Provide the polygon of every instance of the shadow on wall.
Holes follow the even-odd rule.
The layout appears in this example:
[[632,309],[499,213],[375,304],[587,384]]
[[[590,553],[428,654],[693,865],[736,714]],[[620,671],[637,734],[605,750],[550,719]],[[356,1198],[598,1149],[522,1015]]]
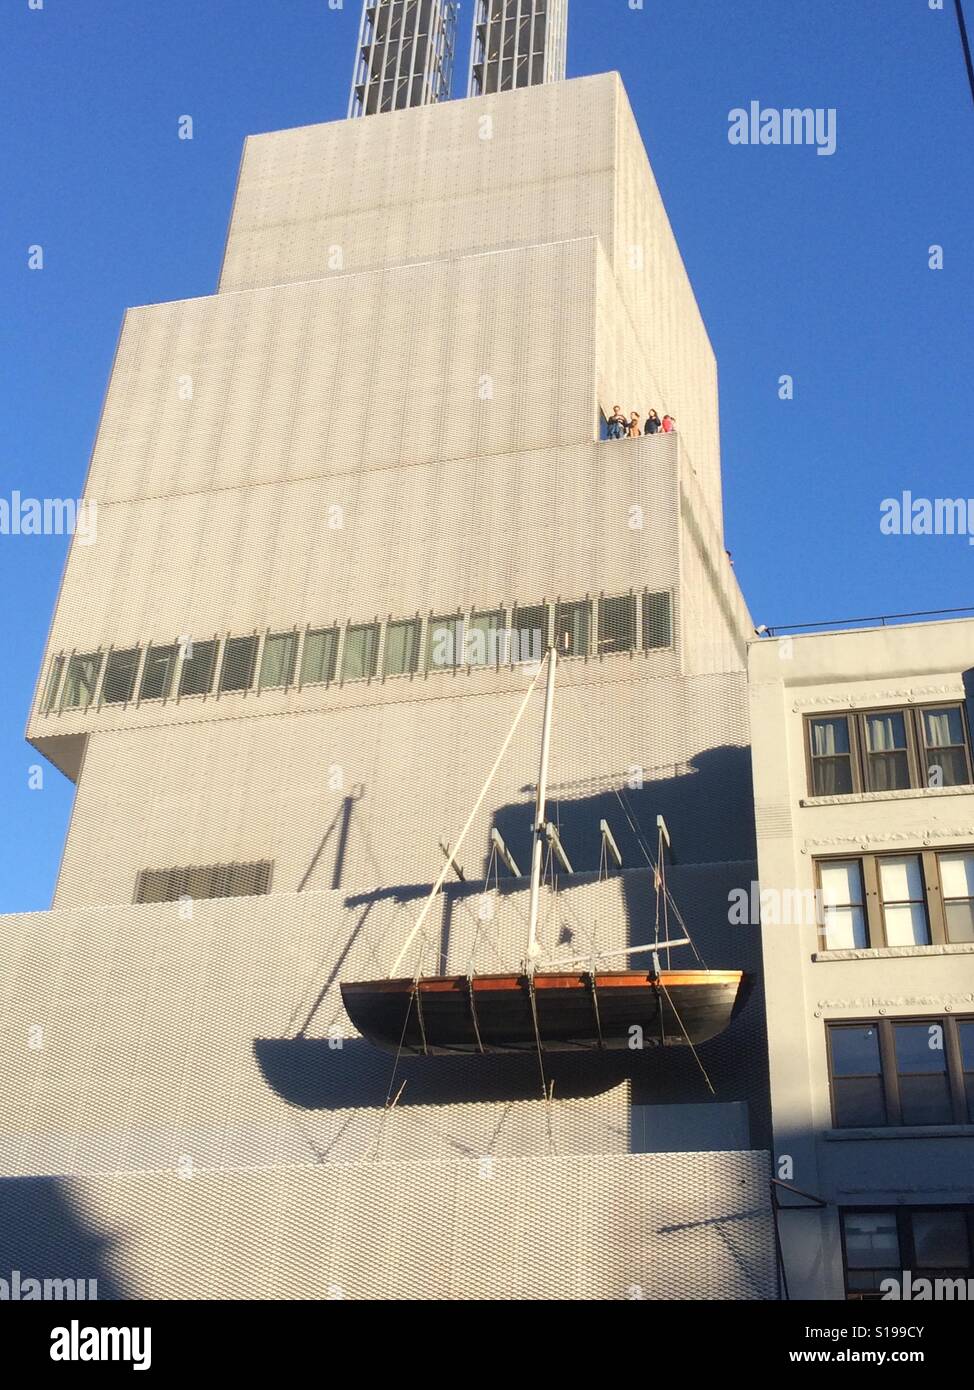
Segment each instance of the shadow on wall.
[[[749,1105],[752,1141],[765,1147],[769,1133],[767,1055],[760,984],[760,934],[758,926],[731,926],[728,917],[728,893],[756,878],[750,751],[744,747],[722,746],[697,753],[684,768],[626,791],[624,807],[611,789],[587,795],[585,784],[553,786],[550,811],[574,868],[586,876],[598,871],[601,817],[610,823],[627,869],[621,876],[629,943],[637,946],[653,939],[656,891],[630,818],[656,856],[656,814],[665,815],[677,864],[669,869],[669,884],[698,949],[709,968],[744,969],[757,978],[748,1006],[725,1033],[696,1050],[671,1048],[628,1054],[547,1054],[544,1068],[558,1100],[594,1096],[629,1079],[634,1102],[648,1105],[743,1101]],[[287,1102],[306,1109],[350,1109],[384,1107],[406,1082],[398,1105],[419,1105],[539,1099],[542,1087],[535,1057],[402,1057],[399,1061],[357,1038],[344,1038],[340,1049],[330,1039],[305,1036],[320,1029],[319,1009],[346,960],[352,939],[339,952],[311,1010],[302,1016],[296,1037],[255,1039],[254,1054],[265,1082]],[[523,870],[529,864],[531,808],[523,803],[501,807],[494,821]],[[357,911],[356,937],[375,903],[385,899],[421,903],[431,886],[412,882],[348,896],[345,907]],[[440,950],[445,961],[457,912],[470,910],[465,900],[484,891],[481,883],[445,883]],[[526,893],[527,883],[501,870],[496,889],[504,896]],[[690,952],[682,949],[670,963],[676,966],[698,966]],[[566,922],[562,946],[571,944],[572,929]],[[681,925],[673,920],[670,935],[683,935]],[[442,963],[429,961],[426,972],[437,973]],[[581,880],[560,877],[563,888]]]
[[[553,783],[549,789],[549,818],[559,826],[561,839],[575,871],[597,872],[600,858],[600,819],[607,819],[628,868],[645,867],[646,860],[627,818],[631,817],[655,854],[657,814],[663,814],[670,831],[677,861],[699,863],[753,859],[756,855],[750,749],[742,746],[723,745],[697,752],[684,763],[664,769],[643,768],[643,786],[629,786],[633,779],[630,768],[613,769],[611,783],[625,789],[625,809],[612,787],[592,793],[592,781]],[[352,845],[352,858],[362,854],[380,879],[382,870],[355,805],[365,797],[365,786],[357,785],[342,801],[298,883],[298,890],[342,887]],[[530,864],[533,783],[524,788],[526,800],[498,808],[494,823],[524,873]],[[485,845],[479,872],[470,847],[464,865],[470,877],[486,878],[491,860],[489,844]],[[449,835],[462,824],[470,808],[457,804],[455,827],[429,828],[433,848],[438,833]],[[402,887],[355,895],[349,902],[360,903],[374,897],[402,895]]]
[[[750,749],[729,744],[698,752],[666,776],[653,778],[654,769],[643,769],[643,786],[626,786],[627,769],[616,769],[616,779],[625,792],[622,799],[611,789],[588,794],[591,783],[552,783],[547,817],[558,826],[561,840],[576,872],[598,871],[600,854],[600,819],[608,821],[627,868],[645,868],[646,860],[629,821],[630,817],[655,856],[657,839],[656,816],[662,813],[671,834],[675,863],[714,863],[756,858]],[[499,808],[494,823],[522,869],[530,862],[532,805],[525,803]]]
[[97,1299],[102,1300],[124,1299],[137,1296],[122,1287],[110,1268],[110,1253],[117,1238],[92,1229],[76,1205],[62,1180],[51,1177],[0,1178],[0,1278],[10,1282],[14,1271],[18,1271],[21,1285],[26,1279],[70,1281],[97,1281]]
[[[542,1100],[542,1085],[536,1056],[402,1056],[398,1059],[360,1038],[342,1038],[340,1048],[330,1040],[301,1037],[292,1039],[254,1039],[254,1054],[264,1079],[281,1098],[301,1108],[335,1110],[384,1108],[406,1084],[396,1104],[400,1106]],[[581,1055],[550,1053],[545,1055],[545,1074],[557,1100],[586,1098],[603,1093],[633,1075],[644,1059],[630,1053]]]

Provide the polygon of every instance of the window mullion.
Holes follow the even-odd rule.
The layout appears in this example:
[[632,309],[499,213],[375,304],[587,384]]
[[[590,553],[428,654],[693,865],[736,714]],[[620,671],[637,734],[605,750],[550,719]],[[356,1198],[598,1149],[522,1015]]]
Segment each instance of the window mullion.
[[888,1124],[895,1126],[902,1125],[902,1109],[900,1095],[893,1026],[891,1020],[879,1020],[878,1025],[881,1063],[883,1075],[883,1083],[887,1106]]
[[947,940],[946,917],[940,879],[938,858],[935,851],[924,850],[921,857],[931,944],[945,944]]
[[961,1045],[957,1020],[952,1016],[946,1016],[942,1021],[944,1036],[949,1088],[954,1114],[954,1123],[963,1124],[967,1122],[967,1102]]
[[876,855],[864,855],[860,861],[863,879],[864,897],[864,908],[869,946],[874,949],[886,946],[885,921],[879,883],[878,859]]
[[922,715],[915,707],[906,711],[907,717],[906,724],[908,732],[908,761],[910,768],[910,783],[913,788],[923,788],[928,785],[927,760],[922,727]]
[[865,770],[863,761],[865,742],[862,726],[863,716],[859,714],[851,714],[848,718],[850,737],[850,746],[852,769],[853,790],[857,793],[862,793],[866,786]]

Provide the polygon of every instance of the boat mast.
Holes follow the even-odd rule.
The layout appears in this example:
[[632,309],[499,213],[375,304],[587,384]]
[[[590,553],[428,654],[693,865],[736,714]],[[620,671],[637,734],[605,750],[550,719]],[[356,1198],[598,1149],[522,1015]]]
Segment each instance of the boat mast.
[[452,849],[451,854],[430,890],[423,907],[412,929],[408,935],[389,972],[390,980],[395,977],[413,941],[422,928],[433,902],[440,890],[450,869],[451,858],[456,858],[483,802],[530,701],[543,668],[540,664],[527,690],[513,722],[469,816]]
[[549,754],[557,662],[557,649],[553,645],[548,648],[548,665],[540,763],[536,800],[530,891],[529,926],[526,957],[526,970],[533,972],[535,962],[540,950],[537,938],[542,860],[546,829],[546,801]]

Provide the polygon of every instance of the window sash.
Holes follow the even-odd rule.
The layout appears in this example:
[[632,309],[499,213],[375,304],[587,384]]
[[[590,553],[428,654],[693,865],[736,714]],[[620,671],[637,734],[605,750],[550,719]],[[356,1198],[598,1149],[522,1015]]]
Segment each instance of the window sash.
[[288,687],[293,683],[297,651],[297,634],[292,631],[288,632],[268,634],[265,638],[261,659],[259,689],[279,689]]
[[63,654],[55,657],[51,665],[42,705],[43,712],[48,713],[54,710],[57,705],[61,679],[65,664],[65,658]]
[[212,688],[219,644],[217,640],[210,639],[205,641],[192,643],[190,655],[188,650],[184,655],[180,670],[180,677],[178,691],[180,698],[209,694]]
[[249,690],[253,684],[259,638],[255,635],[227,638],[224,648],[219,687],[221,693],[233,693]]
[[[805,717],[809,795],[818,796],[916,789],[939,785],[965,785],[973,783],[969,729],[962,704],[851,712],[837,717]],[[828,745],[824,730],[846,725],[848,748]],[[932,771],[940,768],[935,779]]]
[[[971,781],[971,765],[963,709],[959,706],[921,708],[918,714],[924,759],[925,779],[927,785],[968,785]],[[932,780],[932,774],[939,767],[941,780]]]
[[133,698],[138,671],[140,655],[140,649],[136,647],[131,649],[117,649],[109,653],[102,685],[101,704],[106,705],[127,704]]
[[377,624],[361,624],[346,627],[342,656],[342,680],[347,681],[373,678],[376,673],[379,628]]
[[463,664],[464,657],[465,624],[463,615],[453,614],[431,616],[428,623],[427,636],[427,670],[432,672],[455,671]]
[[647,591],[643,596],[643,650],[661,650],[671,648],[673,644],[672,597],[669,592],[651,593]]
[[172,681],[179,649],[175,644],[157,647],[149,647],[145,659],[139,691],[139,701],[167,699],[171,693]]
[[869,945],[862,863],[859,859],[819,860],[816,865],[823,906],[822,932],[825,949],[866,949]]
[[338,628],[306,630],[303,644],[300,681],[302,685],[327,684],[334,681],[337,667],[338,637]]
[[847,1291],[858,1293],[880,1293],[882,1279],[889,1277],[902,1278],[903,1264],[898,1217],[896,1210],[885,1210],[865,1212],[842,1210],[841,1215],[843,1248]]
[[[834,1128],[950,1126],[969,1122],[972,1089],[966,1067],[966,1048],[974,1049],[974,1032],[968,1044],[965,1025],[974,1025],[974,1019],[946,1015],[920,1018],[892,1018],[826,1023],[827,1053],[833,1124]],[[843,1030],[875,1032],[880,1068],[878,1085],[875,1071],[842,1067],[838,1044]],[[929,1049],[929,1058],[922,1044],[931,1039],[943,1044]]]
[[926,1277],[969,1277],[974,1270],[974,1206],[901,1206],[897,1208],[840,1208],[844,1270],[847,1297],[880,1297],[882,1279],[889,1278],[902,1279],[904,1269]]
[[587,657],[589,652],[591,621],[591,604],[588,600],[566,603],[558,603],[556,607],[554,641],[559,657],[566,659]]
[[617,596],[603,596],[599,603],[599,616],[598,631],[600,655],[630,652],[636,647],[636,596],[631,593]]
[[505,626],[505,614],[503,608],[498,610],[474,612],[470,618],[467,629],[464,653],[466,664],[472,667],[495,667],[505,663],[509,660],[510,642],[509,633]]
[[544,604],[516,607],[512,619],[511,644],[510,659],[513,665],[540,661],[544,658],[548,641],[548,606]]
[[853,758],[849,718],[845,716],[831,719],[811,719],[807,721],[812,790],[812,795],[837,795],[848,794],[854,791]]
[[86,710],[94,700],[102,663],[102,653],[73,654],[69,659],[62,690],[61,709],[79,709]]
[[384,676],[408,675],[415,674],[419,665],[421,623],[419,619],[391,621],[386,628],[383,665]]
[[[921,855],[881,856],[877,861],[885,944],[889,946],[931,944]],[[906,878],[903,882],[900,869]]]
[[[966,933],[974,934],[974,847],[960,847],[942,851],[920,850],[904,855],[842,856],[814,861],[816,884],[822,898],[822,950],[877,949],[908,945],[933,945],[972,939]],[[840,894],[842,865],[859,865],[864,892]],[[908,886],[892,889],[895,865],[912,864]],[[956,861],[968,866],[960,874],[947,868]],[[969,888],[971,897],[963,897],[957,888]],[[859,908],[863,913],[863,932],[859,932]]]

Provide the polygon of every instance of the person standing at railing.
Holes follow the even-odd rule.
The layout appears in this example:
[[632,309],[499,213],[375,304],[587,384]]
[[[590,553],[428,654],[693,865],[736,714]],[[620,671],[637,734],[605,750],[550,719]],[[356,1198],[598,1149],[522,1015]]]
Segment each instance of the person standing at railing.
[[637,412],[632,412],[631,418],[627,428],[628,438],[639,438],[642,432],[640,420],[641,418]]
[[613,414],[609,417],[608,424],[608,437],[611,439],[620,439],[625,437],[628,427],[628,423],[619,405],[613,406]]
[[644,432],[647,435],[653,435],[660,431],[661,425],[660,419],[655,409],[651,409],[647,416]]
[[666,433],[675,432],[675,427],[676,423],[675,418],[667,414],[663,416],[662,425],[662,432]]

